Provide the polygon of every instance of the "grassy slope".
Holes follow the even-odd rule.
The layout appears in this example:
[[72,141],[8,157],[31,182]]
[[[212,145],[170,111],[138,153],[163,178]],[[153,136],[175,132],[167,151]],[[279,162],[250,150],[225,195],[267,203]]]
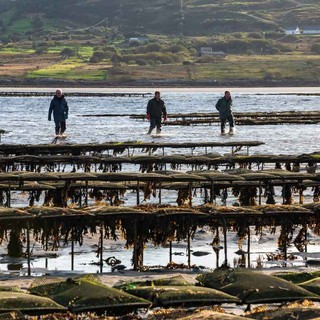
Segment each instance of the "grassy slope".
[[[49,78],[72,80],[102,81],[106,80],[114,82],[157,79],[168,80],[180,79],[189,81],[204,80],[230,81],[235,80],[288,80],[319,81],[320,61],[317,55],[310,55],[310,47],[313,43],[320,42],[317,37],[299,37],[286,44],[293,50],[291,54],[267,55],[257,55],[252,53],[248,55],[230,54],[224,59],[218,62],[182,64],[182,60],[197,61],[196,51],[199,46],[232,40],[231,32],[238,32],[241,40],[245,40],[241,31],[254,32],[273,31],[284,26],[295,25],[300,23],[317,24],[317,18],[320,14],[320,5],[318,1],[307,0],[303,2],[292,0],[242,1],[220,0],[184,0],[182,13],[179,0],[158,0],[148,1],[144,0],[74,1],[59,1],[54,4],[46,0],[24,0],[24,10],[31,10],[22,14],[11,6],[23,1],[11,2],[0,0],[0,18],[8,26],[2,34],[34,32],[32,20],[36,14],[41,14],[44,31],[50,28],[67,30],[66,25],[74,29],[86,27],[109,15],[108,27],[118,25],[121,32],[131,31],[154,33],[152,37],[163,43],[173,43],[182,42],[188,47],[193,47],[189,53],[181,53],[177,63],[137,66],[134,61],[112,67],[112,63],[107,59],[100,63],[93,64],[87,63],[95,49],[106,41],[100,36],[100,40],[92,41],[95,37],[90,35],[91,30],[83,32],[85,39],[77,41],[67,40],[53,42],[47,39],[48,31],[45,36],[11,45],[0,45],[0,76],[6,77]],[[62,59],[59,53],[66,47],[75,48],[79,56],[66,59]],[[42,41],[47,48],[47,54],[36,55],[32,43]],[[126,41],[114,39],[110,44],[118,43],[123,54],[127,51]],[[61,6],[62,15],[50,10],[57,5]],[[286,41],[285,37],[280,36],[276,41],[281,45]],[[185,36],[172,36],[172,32],[177,35],[181,33]],[[42,4],[37,7],[37,2]]]
[[[30,22],[35,16],[40,15],[45,25],[49,25],[58,28],[68,25],[72,28],[79,28],[93,25],[105,17],[109,17],[109,25],[119,25],[122,31],[135,31],[151,33],[173,33],[182,32],[186,35],[203,35],[218,32],[253,31],[260,31],[282,27],[293,24],[294,25],[302,23],[317,24],[320,11],[320,5],[319,1],[306,0],[302,2],[297,0],[236,1],[220,0],[184,0],[181,13],[180,0],[113,0],[105,1],[101,0],[91,1],[87,0],[81,1],[64,1],[52,2],[48,0],[18,0],[11,2],[0,0],[0,19],[9,24],[9,32],[13,30],[19,31],[22,26],[27,31],[32,31],[32,26],[26,22],[26,15]],[[19,3],[24,4],[20,9]],[[59,10],[55,9],[59,6]]]
[[112,75],[111,79],[117,80],[123,78],[126,74],[128,79],[150,79],[165,80],[169,79],[204,80],[215,80],[219,81],[228,80],[246,80],[250,81],[267,79],[274,80],[292,80],[296,79],[315,80],[320,80],[320,57],[312,55],[303,57],[303,59],[299,56],[294,55],[252,56],[246,56],[230,55],[224,60],[216,63],[189,65],[188,66],[180,65],[163,65],[156,68],[149,66],[140,67],[134,66],[118,67],[113,69]]

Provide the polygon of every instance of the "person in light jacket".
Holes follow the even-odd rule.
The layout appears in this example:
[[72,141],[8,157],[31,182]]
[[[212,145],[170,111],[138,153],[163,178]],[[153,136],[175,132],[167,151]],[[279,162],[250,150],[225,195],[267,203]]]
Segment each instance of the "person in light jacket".
[[226,134],[225,128],[226,126],[226,122],[228,121],[230,128],[229,134],[234,134],[235,129],[234,126],[234,119],[232,111],[232,100],[231,96],[230,91],[225,91],[224,97],[220,98],[217,102],[215,107],[219,112],[219,116],[221,123],[221,133],[222,135]]
[[50,104],[48,116],[48,120],[51,121],[52,116],[51,118],[53,112],[53,117],[55,124],[55,133],[57,136],[61,135],[65,132],[66,128],[66,120],[68,119],[68,115],[69,109],[66,99],[65,99],[61,89],[57,89],[55,92],[55,95],[52,100]]

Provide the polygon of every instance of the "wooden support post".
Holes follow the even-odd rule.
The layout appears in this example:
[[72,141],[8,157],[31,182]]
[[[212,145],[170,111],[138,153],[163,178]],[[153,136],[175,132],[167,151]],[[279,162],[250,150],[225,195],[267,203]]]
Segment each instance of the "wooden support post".
[[161,188],[162,182],[160,182],[159,185],[159,205],[161,205],[161,204],[162,198],[161,200],[162,193],[162,189]]
[[[166,155],[165,154],[165,151],[163,150],[165,150],[163,146],[162,148],[162,156]],[[167,163],[165,163],[165,170],[167,170]]]
[[103,273],[103,240],[104,234],[103,230],[104,228],[104,223],[101,223],[100,230],[100,273]]
[[134,242],[133,263],[133,267],[134,271],[138,271],[138,249],[137,251],[138,242],[137,244],[138,238],[137,240],[138,236],[137,223],[137,219],[135,219],[134,222]]
[[285,234],[284,249],[284,255],[285,265],[286,267],[287,255],[287,230],[286,226],[282,225],[282,226],[284,229]]
[[[303,197],[304,199],[303,195],[303,191],[302,187],[299,191],[299,204],[303,204]],[[302,181],[299,181],[299,183],[302,183]]]
[[28,271],[28,275],[30,278],[31,274],[31,264],[30,247],[30,231],[29,222],[27,222],[27,257]]
[[191,266],[191,238],[190,231],[188,231],[187,246],[188,263],[188,268],[192,267]]
[[120,194],[119,190],[116,190],[116,195],[115,200],[119,203],[120,198]]
[[[219,268],[220,252],[220,249],[218,248],[216,248],[216,268]],[[217,235],[218,239],[219,237],[219,227],[218,225],[216,229]]]
[[142,237],[139,237],[138,230],[138,220],[139,219],[135,218],[134,223],[134,243],[133,260],[132,258],[133,262],[134,271],[139,271],[143,267],[144,249],[144,243],[142,239]]
[[248,226],[248,230],[247,235],[248,233],[247,238],[248,236],[247,245],[247,256],[248,264],[248,268],[250,268],[251,261],[250,260],[250,254],[251,246],[251,242],[250,235],[251,237],[250,230],[250,226]]
[[308,246],[307,247],[308,237],[308,226],[305,222],[304,226],[305,230],[305,249],[304,247],[305,251],[306,252],[307,252]]
[[170,241],[169,244],[169,261],[171,264],[172,260],[172,241]]
[[137,181],[137,197],[136,202],[138,206],[140,203],[140,189],[139,191],[140,187],[139,181]]
[[189,184],[189,188],[190,202],[190,207],[192,207],[192,183]]
[[73,272],[74,268],[74,227],[72,227],[71,234],[71,269]]
[[208,203],[208,190],[205,186],[204,191],[204,203]]
[[[45,250],[47,253],[48,247],[48,235],[46,235],[45,244]],[[48,269],[48,259],[46,256],[45,261],[45,268]]]
[[209,201],[212,205],[214,198],[214,184],[212,180],[211,184],[210,197],[210,201]]
[[261,205],[262,199],[262,194],[261,181],[259,181],[259,205]]
[[7,205],[10,209],[11,205],[11,182],[10,180],[8,185],[7,200]]
[[85,199],[85,205],[88,206],[88,180],[86,180],[86,184]]
[[227,229],[225,220],[223,220],[223,226],[224,242],[224,250],[225,260],[224,264],[227,265],[228,261],[227,250]]

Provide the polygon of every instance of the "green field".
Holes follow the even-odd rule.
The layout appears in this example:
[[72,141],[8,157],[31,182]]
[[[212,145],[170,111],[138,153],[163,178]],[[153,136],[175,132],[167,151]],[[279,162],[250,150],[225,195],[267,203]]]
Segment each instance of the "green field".
[[[320,2],[313,0],[298,2],[294,0],[239,1],[225,0],[174,0],[136,0],[133,5],[132,0],[107,1],[97,0],[93,1],[87,0],[76,3],[59,1],[59,7],[63,15],[57,14],[54,3],[48,0],[37,1],[25,0],[18,5],[16,1],[0,1],[0,81],[10,78],[39,80],[54,79],[66,81],[105,81],[119,85],[139,81],[149,82],[160,81],[175,84],[185,82],[198,84],[204,81],[232,83],[236,81],[252,85],[256,81],[260,83],[289,85],[293,83],[302,85],[306,82],[318,85],[320,77],[320,29],[318,34],[285,35],[284,29],[289,26],[297,27],[312,26],[317,27],[320,14]],[[201,56],[200,51],[201,47],[208,47],[217,52],[224,52],[226,57],[212,56]],[[129,40],[138,37],[147,39],[141,42]]]

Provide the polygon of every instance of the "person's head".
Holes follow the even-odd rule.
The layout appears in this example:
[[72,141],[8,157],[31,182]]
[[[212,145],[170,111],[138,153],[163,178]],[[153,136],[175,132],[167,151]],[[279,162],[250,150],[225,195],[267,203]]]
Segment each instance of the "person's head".
[[160,98],[160,92],[159,91],[155,91],[155,97],[158,101]]
[[59,99],[62,95],[62,90],[60,89],[56,89],[55,94]]
[[230,91],[225,91],[224,96],[226,100],[229,100],[231,98],[231,94]]

